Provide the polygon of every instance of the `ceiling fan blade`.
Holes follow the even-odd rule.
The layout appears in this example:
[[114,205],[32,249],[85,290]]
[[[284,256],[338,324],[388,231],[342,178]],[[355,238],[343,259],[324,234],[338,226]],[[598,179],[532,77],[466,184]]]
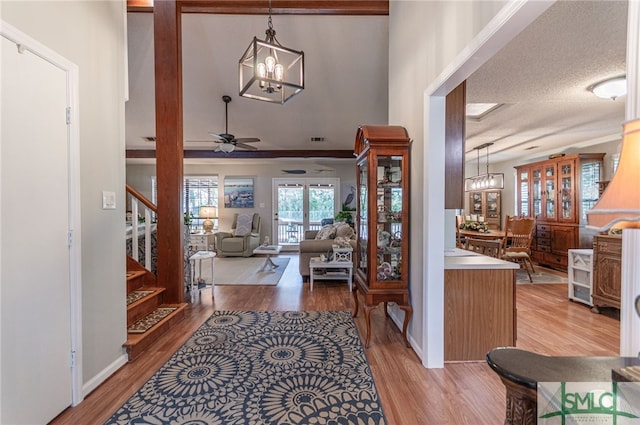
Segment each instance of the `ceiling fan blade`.
[[209,136],[210,135],[215,138],[221,141],[228,141],[224,136],[226,135],[221,135],[211,132],[209,132]]
[[261,140],[258,138],[238,138],[234,139],[234,142],[241,143],[251,143],[258,142]]
[[234,143],[236,147],[242,148],[248,150],[254,151],[258,149],[255,146],[249,145],[242,143]]

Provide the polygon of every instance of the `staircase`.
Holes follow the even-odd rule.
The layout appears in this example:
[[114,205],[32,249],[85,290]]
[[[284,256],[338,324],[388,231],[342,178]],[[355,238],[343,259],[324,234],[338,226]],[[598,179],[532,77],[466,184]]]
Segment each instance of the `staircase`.
[[[183,319],[187,303],[177,304],[165,304],[163,298],[165,288],[157,287],[155,275],[128,256],[127,261],[127,340],[124,345],[128,353],[129,361],[135,360],[155,341],[172,326]],[[149,328],[143,331],[145,327]]]

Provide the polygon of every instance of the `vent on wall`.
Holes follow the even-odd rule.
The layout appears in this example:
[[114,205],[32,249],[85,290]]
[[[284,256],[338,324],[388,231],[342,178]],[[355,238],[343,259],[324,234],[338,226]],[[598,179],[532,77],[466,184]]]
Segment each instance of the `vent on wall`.
[[310,137],[310,142],[324,142],[325,140],[325,138],[323,137]]

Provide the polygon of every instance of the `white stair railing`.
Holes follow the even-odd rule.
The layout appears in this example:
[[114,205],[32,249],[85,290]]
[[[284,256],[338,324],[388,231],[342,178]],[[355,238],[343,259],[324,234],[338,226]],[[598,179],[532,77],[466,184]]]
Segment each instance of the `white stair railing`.
[[[152,233],[156,227],[153,221],[156,216],[156,206],[150,201],[130,186],[126,184],[127,202],[131,212],[131,245],[132,243],[131,257],[140,263],[140,244],[143,243],[144,257],[144,267],[152,271]],[[144,216],[144,220],[139,219]]]

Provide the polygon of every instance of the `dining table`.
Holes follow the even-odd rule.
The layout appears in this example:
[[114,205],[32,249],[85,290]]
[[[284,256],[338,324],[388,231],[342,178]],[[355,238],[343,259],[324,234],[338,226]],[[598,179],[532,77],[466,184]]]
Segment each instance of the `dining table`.
[[480,239],[491,240],[502,239],[506,236],[504,230],[490,229],[486,232],[483,232],[474,230],[466,229],[460,229],[459,232],[460,236],[465,237]]

